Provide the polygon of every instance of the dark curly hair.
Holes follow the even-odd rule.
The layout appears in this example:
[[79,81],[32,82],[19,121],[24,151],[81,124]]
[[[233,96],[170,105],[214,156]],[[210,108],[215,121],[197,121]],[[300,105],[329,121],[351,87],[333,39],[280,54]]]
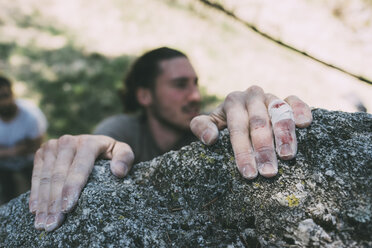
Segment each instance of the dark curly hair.
[[4,87],[5,86],[9,88],[11,88],[11,81],[5,77],[0,75],[0,87]]
[[124,107],[124,112],[136,112],[142,108],[138,102],[136,96],[136,92],[139,87],[150,88],[152,91],[155,87],[155,80],[160,73],[159,63],[164,60],[166,60],[178,57],[183,57],[188,58],[185,54],[177,50],[166,47],[162,47],[150,51],[146,53],[137,59],[133,64],[126,77],[124,81],[124,89],[120,92],[121,97]]

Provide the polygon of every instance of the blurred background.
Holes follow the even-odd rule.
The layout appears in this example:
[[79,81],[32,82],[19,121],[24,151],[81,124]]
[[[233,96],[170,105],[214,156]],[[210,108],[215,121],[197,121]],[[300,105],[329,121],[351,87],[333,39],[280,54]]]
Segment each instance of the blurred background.
[[[161,46],[170,46],[188,54],[198,73],[206,105],[213,106],[231,91],[243,90],[254,84],[260,85],[265,90],[283,98],[293,93],[306,101],[310,106],[351,112],[366,110],[372,113],[372,86],[367,81],[372,81],[372,0],[217,0],[213,1],[193,0],[30,0],[2,0],[0,4],[0,72],[15,81],[14,87],[17,97],[27,98],[39,105],[49,121],[48,138],[56,137],[66,133],[74,134],[89,133],[97,123],[105,117],[121,112],[121,105],[117,95],[128,67],[135,57],[148,50]],[[307,54],[320,61],[311,59]],[[265,33],[269,38],[258,33]],[[284,47],[280,42],[289,45]]]

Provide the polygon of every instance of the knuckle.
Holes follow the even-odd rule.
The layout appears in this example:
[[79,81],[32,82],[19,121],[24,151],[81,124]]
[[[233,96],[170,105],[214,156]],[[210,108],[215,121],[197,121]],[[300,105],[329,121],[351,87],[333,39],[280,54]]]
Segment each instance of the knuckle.
[[40,148],[36,151],[34,160],[42,158],[43,150],[43,148]]
[[57,172],[53,174],[52,177],[51,181],[52,183],[63,182],[65,179],[64,174],[60,172]]
[[90,146],[91,146],[93,142],[93,138],[89,137],[91,136],[85,135],[87,136],[81,136],[79,139],[79,145],[83,147]]
[[228,103],[232,103],[237,102],[237,100],[241,98],[242,94],[242,92],[236,91],[229,93],[227,96],[225,101]]
[[247,136],[248,134],[247,129],[244,128],[244,129],[236,127],[232,127],[234,128],[230,128],[229,132],[230,134],[230,136],[237,136],[235,137],[243,136]]
[[256,161],[261,164],[262,163],[263,163],[275,160],[275,152],[274,147],[268,146],[264,146],[260,147],[255,150],[256,154]]
[[40,181],[40,185],[44,185],[49,184],[51,180],[50,181],[50,177],[47,177],[45,176],[41,178]]
[[265,153],[269,154],[270,153],[274,153],[274,147],[272,146],[262,145],[264,146],[261,146],[255,149],[256,152],[261,154]]
[[38,174],[34,173],[33,174],[31,177],[31,180],[38,180],[40,176]]
[[237,159],[247,159],[253,157],[253,152],[251,151],[241,151],[239,152],[235,152],[235,155]]
[[266,119],[259,116],[252,116],[249,120],[249,125],[252,131],[253,130],[254,130],[267,127],[268,123],[268,121]]
[[59,146],[63,146],[70,145],[70,144],[73,140],[75,138],[71,135],[65,135],[61,136],[58,140],[58,144]]
[[287,97],[284,99],[287,101],[299,100],[299,98],[298,97],[294,95],[291,95]]
[[53,209],[55,208],[57,202],[54,200],[53,200],[49,202],[48,205],[48,211],[49,209],[48,214],[53,214],[54,213]]
[[43,144],[42,149],[47,150],[53,149],[54,148],[56,143],[57,143],[57,139],[52,139]]
[[252,85],[254,86],[250,86],[247,90],[248,93],[256,95],[260,94],[264,95],[264,92],[262,88],[256,85]]

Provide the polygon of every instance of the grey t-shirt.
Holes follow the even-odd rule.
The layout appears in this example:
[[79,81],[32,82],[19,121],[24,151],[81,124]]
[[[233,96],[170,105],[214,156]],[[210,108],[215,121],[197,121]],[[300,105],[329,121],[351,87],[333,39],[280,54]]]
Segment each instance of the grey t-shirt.
[[[148,126],[146,119],[141,115],[134,115],[120,114],[108,118],[104,120],[98,125],[94,131],[94,134],[105,135],[111,137],[116,140],[127,143],[132,149],[135,155],[135,159],[134,163],[150,160],[155,157],[163,154],[164,152],[160,150],[155,141]],[[194,141],[196,141],[196,137],[191,132],[186,132],[180,142],[173,147],[172,150],[176,150],[179,149],[183,146],[187,145]]]
[[17,99],[16,104],[18,108],[18,112],[15,118],[9,122],[5,122],[0,118],[0,146],[7,147],[14,147],[18,143],[24,140],[29,139],[34,139],[42,136],[46,132],[47,124],[46,118],[39,108],[32,104],[32,103],[25,100]]

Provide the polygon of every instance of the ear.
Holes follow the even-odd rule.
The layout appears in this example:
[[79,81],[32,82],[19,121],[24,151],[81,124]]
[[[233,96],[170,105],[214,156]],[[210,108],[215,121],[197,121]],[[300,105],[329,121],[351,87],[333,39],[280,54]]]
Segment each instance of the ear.
[[139,87],[136,92],[137,102],[138,100],[139,104],[145,107],[146,107],[152,104],[153,99],[152,98],[152,94],[150,89],[148,88]]

